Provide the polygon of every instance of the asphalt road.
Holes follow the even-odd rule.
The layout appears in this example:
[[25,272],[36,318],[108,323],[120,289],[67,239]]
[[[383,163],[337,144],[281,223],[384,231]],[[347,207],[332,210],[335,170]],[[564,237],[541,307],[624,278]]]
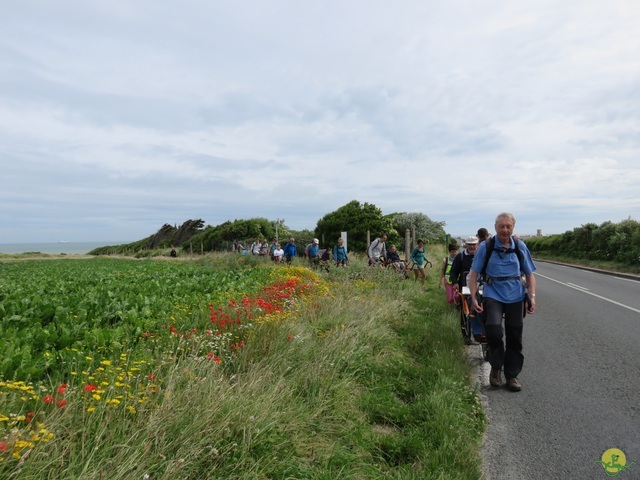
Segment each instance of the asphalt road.
[[481,360],[478,346],[470,347],[471,360],[476,366],[479,385],[489,420],[483,451],[486,479],[602,479],[609,478],[600,461],[607,450],[615,448],[625,453],[627,469],[616,472],[621,479],[640,478],[640,301],[640,282],[618,277],[547,263],[537,262],[537,313],[525,317],[524,345],[525,365],[519,377],[524,389],[518,393],[488,386],[488,364]]

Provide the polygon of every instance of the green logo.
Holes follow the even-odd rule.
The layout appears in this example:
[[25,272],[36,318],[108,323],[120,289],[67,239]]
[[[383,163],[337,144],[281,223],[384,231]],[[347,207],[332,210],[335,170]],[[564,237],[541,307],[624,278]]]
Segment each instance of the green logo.
[[617,476],[622,471],[623,471],[636,464],[635,460],[627,465],[626,455],[620,449],[613,448],[606,451],[602,454],[601,461],[597,461],[594,463],[600,463],[608,476]]

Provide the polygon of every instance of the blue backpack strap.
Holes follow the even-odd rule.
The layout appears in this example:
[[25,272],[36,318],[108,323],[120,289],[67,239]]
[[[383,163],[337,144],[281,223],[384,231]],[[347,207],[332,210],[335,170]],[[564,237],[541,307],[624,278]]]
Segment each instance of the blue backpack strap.
[[490,259],[494,250],[495,244],[495,237],[491,237],[490,239],[486,241],[487,247],[485,253],[484,263],[482,269],[480,273],[484,278],[486,275],[486,270]]
[[[487,245],[483,267],[481,271],[482,276],[486,278],[486,270],[490,259],[495,248],[495,237],[491,237],[490,239],[486,241]],[[514,238],[514,242],[515,248],[512,249],[510,248],[504,250],[505,253],[516,253],[519,262],[520,268],[521,273],[522,271],[522,266],[524,259],[523,253],[520,249],[519,244],[519,240]]]

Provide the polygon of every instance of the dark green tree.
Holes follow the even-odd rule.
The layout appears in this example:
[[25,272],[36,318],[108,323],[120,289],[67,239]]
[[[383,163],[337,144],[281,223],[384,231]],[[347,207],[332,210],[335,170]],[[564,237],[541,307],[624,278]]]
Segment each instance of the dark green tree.
[[231,242],[236,240],[245,241],[259,239],[264,239],[271,240],[275,235],[275,224],[264,218],[254,218],[247,220],[234,220],[234,222],[227,222],[221,225],[220,238]]
[[392,219],[383,215],[380,209],[372,204],[367,203],[361,204],[358,200],[354,200],[334,211],[327,214],[319,220],[314,232],[317,238],[324,236],[327,246],[333,245],[342,232],[346,231],[348,235],[348,251],[363,252],[367,249],[367,232],[369,230],[371,241],[382,233],[387,233],[390,242],[397,242],[398,235],[393,226]]
[[201,249],[205,251],[222,250],[230,250],[229,246],[231,242],[226,242],[221,237],[221,226],[215,226],[215,227],[208,225],[202,232],[181,244],[183,251],[190,251],[192,248],[194,252],[200,253]]

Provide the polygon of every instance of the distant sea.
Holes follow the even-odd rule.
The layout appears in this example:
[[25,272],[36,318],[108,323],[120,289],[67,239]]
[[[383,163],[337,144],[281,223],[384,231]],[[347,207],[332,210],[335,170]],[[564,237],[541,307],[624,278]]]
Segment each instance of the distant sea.
[[70,242],[36,243],[0,243],[0,253],[8,254],[31,253],[38,252],[44,254],[85,254],[99,247],[125,244],[130,242]]

